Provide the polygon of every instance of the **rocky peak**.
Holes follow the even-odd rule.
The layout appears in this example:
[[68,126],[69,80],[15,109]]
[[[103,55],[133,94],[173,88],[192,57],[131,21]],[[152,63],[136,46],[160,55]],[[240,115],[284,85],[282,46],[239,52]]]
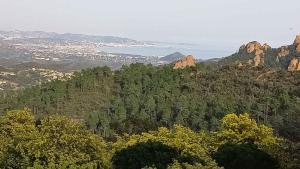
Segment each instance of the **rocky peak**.
[[264,62],[264,55],[266,54],[263,52],[270,48],[270,46],[266,44],[265,44],[262,46],[259,42],[255,41],[251,42],[249,42],[249,43],[241,47],[240,46],[240,50],[242,50],[246,51],[246,53],[250,54],[254,54],[254,58],[249,60],[250,65],[251,64],[254,64],[254,66],[258,66],[259,64],[263,64]]
[[[256,41],[253,41],[245,44],[240,47],[238,52],[220,61],[220,64],[224,65],[228,64],[232,64],[232,62],[237,61],[236,64],[238,64],[238,62],[252,66],[266,65],[267,66],[280,69],[289,67],[288,69],[289,71],[300,70],[300,34],[298,35],[297,35],[293,43],[289,45],[282,46],[278,48],[273,48],[266,43],[260,43]],[[242,65],[241,64],[237,67],[241,67]],[[294,58],[296,59],[291,59]]]
[[251,42],[246,45],[246,49],[247,53],[251,53],[257,50],[261,50],[262,48],[261,44],[259,43],[260,42],[255,41]]
[[290,63],[288,67],[288,71],[300,71],[300,59],[294,58],[290,61]]
[[186,56],[180,60],[176,61],[175,66],[174,65],[173,69],[181,69],[192,66],[195,66],[196,63],[194,57],[191,55],[187,55],[189,56]]

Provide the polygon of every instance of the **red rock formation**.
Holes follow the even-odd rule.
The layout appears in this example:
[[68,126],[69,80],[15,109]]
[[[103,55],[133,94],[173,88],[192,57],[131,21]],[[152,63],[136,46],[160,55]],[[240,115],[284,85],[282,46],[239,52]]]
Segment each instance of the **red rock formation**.
[[258,50],[255,52],[255,56],[253,60],[254,62],[254,66],[258,66],[259,64],[263,64],[264,62],[264,52],[262,50]]
[[247,53],[251,53],[257,50],[261,50],[262,48],[261,44],[255,41],[248,43],[246,46]]
[[300,59],[294,58],[290,61],[290,63],[288,67],[288,71],[299,71],[300,69]]
[[295,39],[294,44],[296,48],[296,52],[299,53],[300,53],[300,35],[297,35]]
[[255,41],[248,43],[245,47],[246,51],[248,54],[253,53],[254,53],[255,56],[253,60],[252,59],[248,62],[255,65],[253,66],[258,66],[259,64],[263,64],[264,62],[264,50],[267,50],[269,46],[265,44],[264,46],[261,46],[261,44]]
[[179,60],[176,62],[174,67],[172,68],[175,69],[181,69],[192,66],[195,66],[195,62],[196,64],[194,57],[191,55],[189,55],[185,57],[180,60]]

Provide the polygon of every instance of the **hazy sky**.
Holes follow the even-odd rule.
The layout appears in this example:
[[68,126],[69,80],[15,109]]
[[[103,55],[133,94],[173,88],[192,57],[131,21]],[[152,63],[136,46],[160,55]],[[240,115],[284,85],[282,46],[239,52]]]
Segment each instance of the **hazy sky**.
[[241,44],[252,40],[256,40],[269,43],[275,47],[282,44],[289,44],[293,41],[296,34],[300,34],[300,0],[0,0],[0,30],[39,30],[63,33],[67,32],[102,35],[110,35],[126,37],[141,40],[194,43],[202,44],[211,49],[237,49]]

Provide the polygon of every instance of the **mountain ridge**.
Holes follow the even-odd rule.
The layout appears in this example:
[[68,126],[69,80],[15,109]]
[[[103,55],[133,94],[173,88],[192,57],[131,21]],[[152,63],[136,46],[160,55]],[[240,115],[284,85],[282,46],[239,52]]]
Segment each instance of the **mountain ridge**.
[[235,65],[244,64],[255,66],[263,65],[269,67],[277,69],[282,69],[290,71],[294,71],[299,70],[297,67],[299,63],[295,63],[300,59],[300,36],[297,35],[293,43],[289,45],[285,45],[278,48],[273,48],[266,43],[262,45],[262,44],[256,41],[252,41],[248,43],[241,46],[237,52],[227,57],[222,58],[218,61],[216,66],[222,66],[232,64],[237,64]]

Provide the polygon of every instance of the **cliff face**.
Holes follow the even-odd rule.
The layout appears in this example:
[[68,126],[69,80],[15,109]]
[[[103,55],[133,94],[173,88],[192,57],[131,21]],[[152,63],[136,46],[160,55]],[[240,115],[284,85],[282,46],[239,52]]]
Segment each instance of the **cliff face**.
[[297,35],[295,40],[294,43],[294,44],[296,48],[296,52],[299,53],[300,53],[300,35]]
[[288,71],[299,71],[300,69],[300,59],[293,58],[290,62],[289,66],[288,67]]
[[174,65],[173,69],[181,69],[192,66],[195,66],[196,63],[194,57],[191,55],[189,55],[185,57],[180,60],[176,61],[175,66]]
[[[300,58],[294,58],[296,57],[292,58],[290,62],[288,67],[288,71],[300,71]],[[297,35],[294,41],[293,47],[295,48],[295,55],[298,55],[299,57],[300,49],[300,35]]]

